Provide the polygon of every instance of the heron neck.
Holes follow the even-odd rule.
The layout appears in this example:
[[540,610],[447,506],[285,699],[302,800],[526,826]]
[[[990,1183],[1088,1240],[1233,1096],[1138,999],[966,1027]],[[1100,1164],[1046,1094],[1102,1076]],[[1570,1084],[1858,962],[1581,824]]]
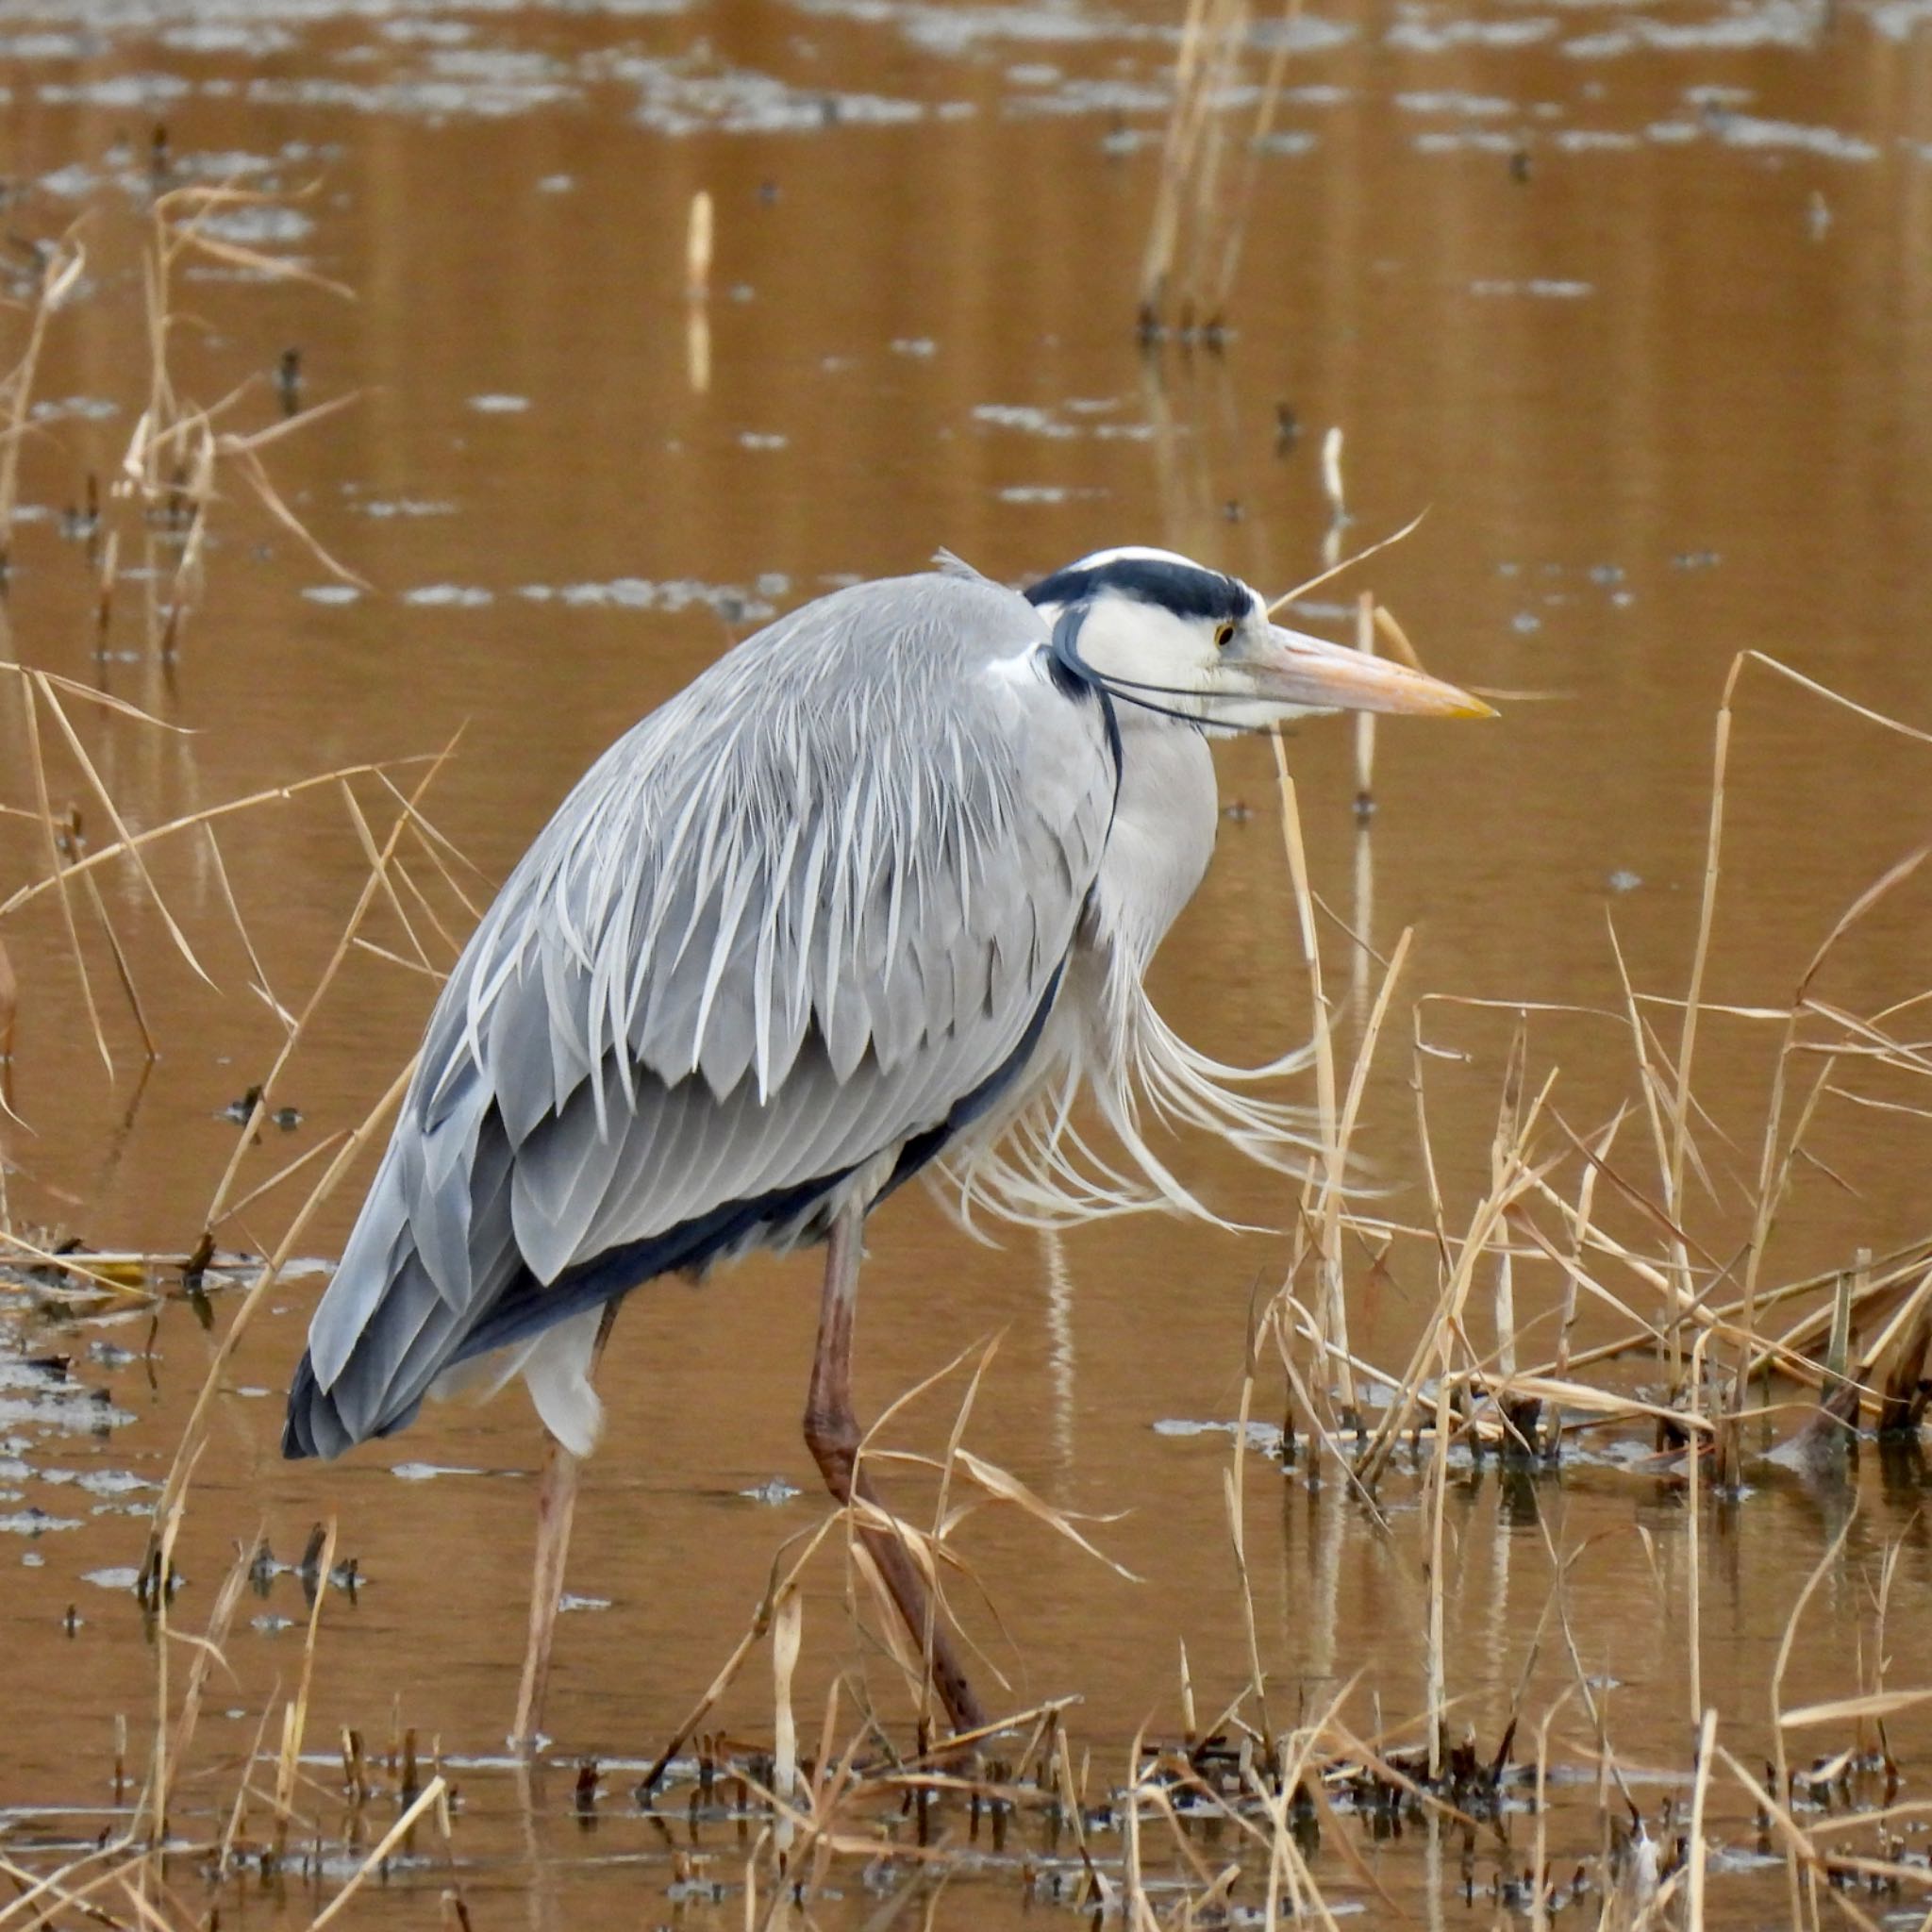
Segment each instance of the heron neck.
[[1199,885],[1211,857],[1218,817],[1216,785],[1211,754],[1199,730],[1124,707],[1121,712],[1121,776],[1115,813],[1096,884],[1098,924],[1102,936],[1138,969],[1145,965]]

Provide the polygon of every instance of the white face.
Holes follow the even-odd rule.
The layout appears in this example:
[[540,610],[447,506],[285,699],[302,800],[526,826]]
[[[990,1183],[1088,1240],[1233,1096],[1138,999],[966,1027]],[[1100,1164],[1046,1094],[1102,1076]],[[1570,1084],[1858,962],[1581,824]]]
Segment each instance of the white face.
[[1087,669],[1121,702],[1141,708],[1144,716],[1173,711],[1209,728],[1252,729],[1320,712],[1353,709],[1439,715],[1489,715],[1489,708],[1457,689],[1399,664],[1273,625],[1265,600],[1249,586],[1169,551],[1127,546],[1092,555],[1044,580],[1030,594],[1049,617],[1077,608],[1082,610],[1076,648]]

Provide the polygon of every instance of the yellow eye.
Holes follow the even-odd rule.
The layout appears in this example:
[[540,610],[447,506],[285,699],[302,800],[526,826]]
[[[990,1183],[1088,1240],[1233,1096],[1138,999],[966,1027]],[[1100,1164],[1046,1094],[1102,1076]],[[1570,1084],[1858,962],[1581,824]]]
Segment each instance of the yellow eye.
[[1236,626],[1232,622],[1224,621],[1217,626],[1214,637],[1215,645],[1217,649],[1224,650],[1234,638],[1236,631]]

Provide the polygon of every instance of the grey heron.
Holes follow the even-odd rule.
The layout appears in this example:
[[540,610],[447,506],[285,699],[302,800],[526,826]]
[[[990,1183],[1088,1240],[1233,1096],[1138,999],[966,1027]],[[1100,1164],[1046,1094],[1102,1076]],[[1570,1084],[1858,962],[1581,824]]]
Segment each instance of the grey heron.
[[[514,1734],[526,1744],[538,1735],[576,1477],[601,1425],[591,1374],[619,1300],[650,1280],[766,1247],[827,1249],[804,1435],[832,1495],[871,1500],[848,1373],[864,1217],[911,1176],[946,1174],[971,1201],[1024,1220],[1150,1202],[1198,1208],[1141,1131],[1144,1117],[1218,1131],[1263,1157],[1294,1144],[1294,1112],[1242,1089],[1252,1074],[1194,1051],[1153,1009],[1142,975],[1208,867],[1219,816],[1209,737],[1332,709],[1485,716],[1488,706],[1418,671],[1274,625],[1266,600],[1241,581],[1163,550],[1125,547],[1090,556],[1018,593],[943,556],[936,572],[835,591],[739,643],[613,745],[581,780],[508,878],[441,991],[393,1134],[312,1325],[289,1397],[284,1454],[328,1457],[407,1425],[427,1394],[493,1390],[521,1374],[547,1433],[530,1630]],[[957,1730],[984,1717],[906,1546],[877,1506],[861,1533]],[[1120,1153],[1101,1160],[1068,1118],[1084,1090]]]

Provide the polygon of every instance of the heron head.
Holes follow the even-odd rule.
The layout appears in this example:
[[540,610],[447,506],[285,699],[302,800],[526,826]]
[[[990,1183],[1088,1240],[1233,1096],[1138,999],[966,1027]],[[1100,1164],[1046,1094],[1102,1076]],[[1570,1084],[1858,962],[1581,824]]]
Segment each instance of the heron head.
[[1074,670],[1122,701],[1210,728],[1251,729],[1316,713],[1357,710],[1448,717],[1493,715],[1489,706],[1453,686],[1396,662],[1288,629],[1270,621],[1267,600],[1240,580],[1162,549],[1129,547],[1095,553],[1047,576],[1025,593],[1056,630],[1056,653]]

